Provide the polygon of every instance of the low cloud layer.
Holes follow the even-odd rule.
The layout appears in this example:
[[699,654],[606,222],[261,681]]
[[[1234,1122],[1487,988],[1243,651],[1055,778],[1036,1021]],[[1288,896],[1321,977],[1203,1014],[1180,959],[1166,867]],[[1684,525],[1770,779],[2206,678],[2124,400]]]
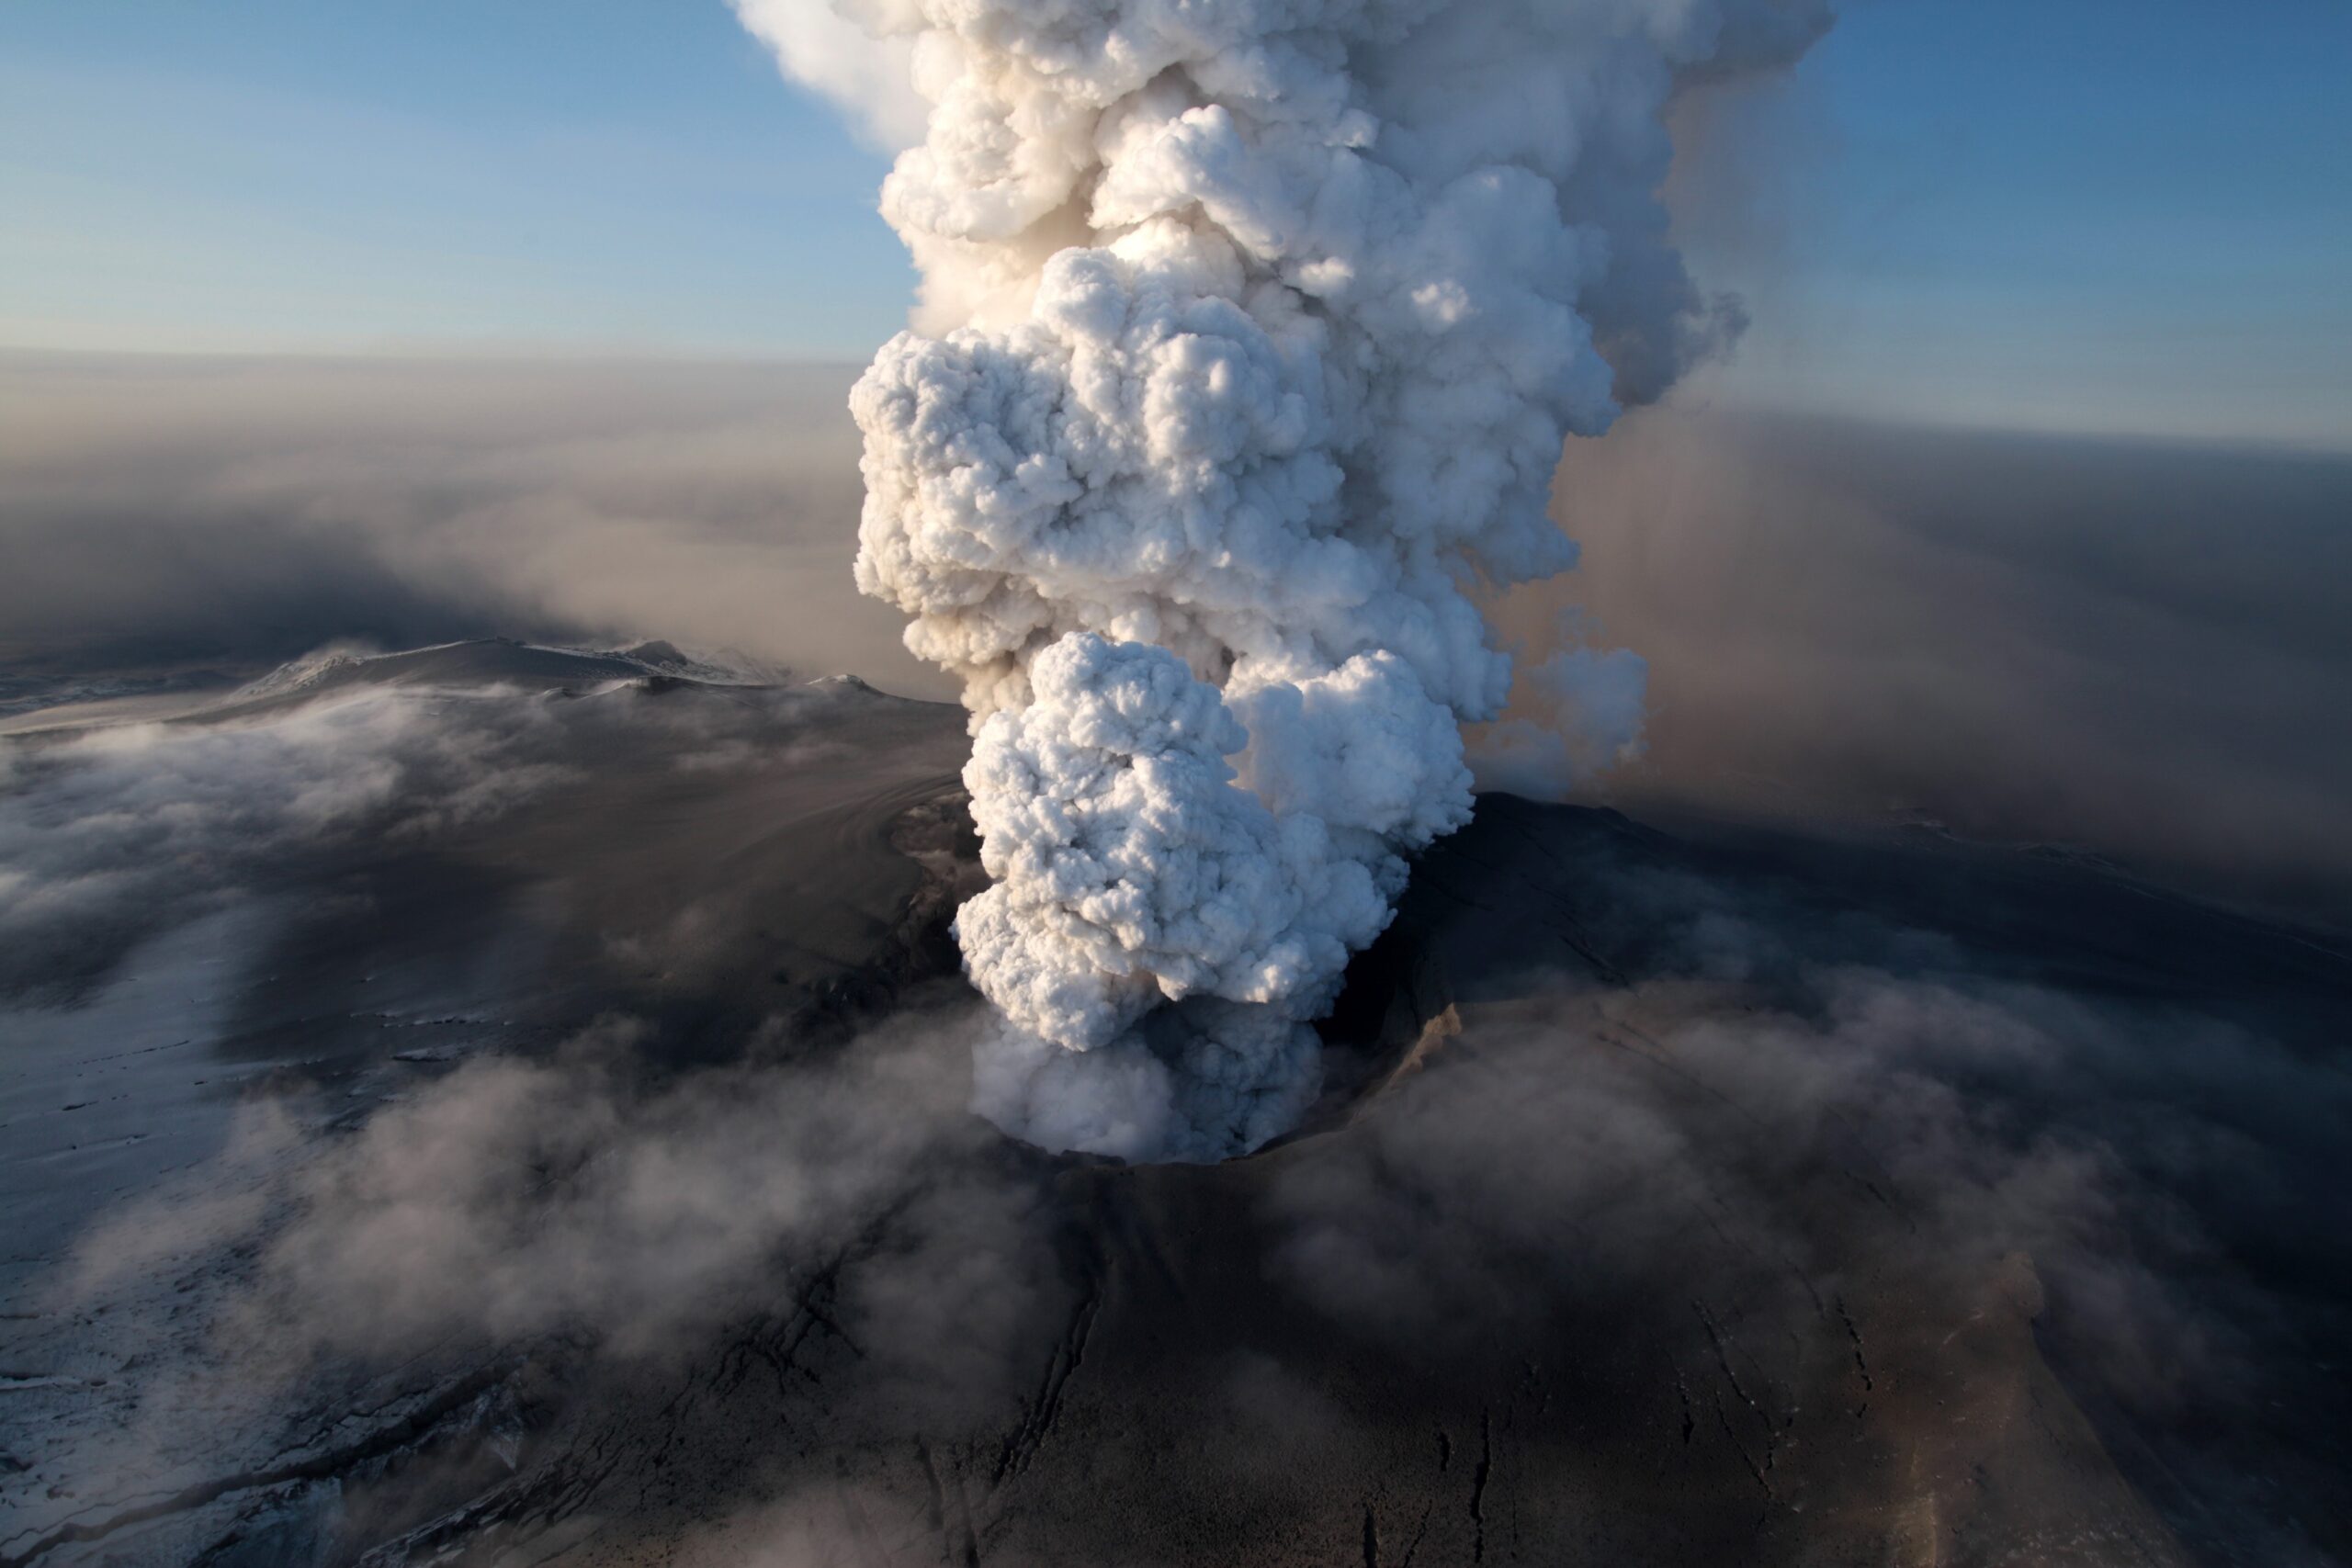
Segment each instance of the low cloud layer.
[[[354,894],[353,874],[416,868],[456,850],[475,854],[514,808],[560,791],[571,802],[626,803],[633,790],[699,802],[717,818],[741,814],[710,799],[734,777],[841,753],[826,694],[805,690],[700,688],[670,701],[619,660],[578,660],[588,677],[609,668],[608,690],[557,694],[495,678],[479,684],[368,681],[297,698],[264,696],[238,703],[216,717],[0,739],[0,1003],[66,1004],[86,998],[141,943],[202,916],[283,895],[314,905]],[[482,647],[492,665],[508,648]]]
[[[252,1280],[217,1326],[228,1349],[292,1378],[330,1355],[375,1363],[462,1348],[478,1353],[571,1335],[613,1357],[659,1359],[704,1347],[706,1336],[763,1305],[758,1292],[870,1248],[887,1217],[896,1261],[842,1282],[840,1310],[866,1352],[928,1366],[989,1358],[964,1341],[1027,1315],[1026,1288],[1008,1274],[1022,1249],[1008,1195],[984,1175],[987,1131],[966,1113],[961,1050],[976,1021],[968,1007],[906,1014],[823,1061],[797,1060],[796,1043],[775,1032],[741,1042],[734,1065],[666,1074],[656,1031],[639,1019],[606,1017],[539,1059],[492,1056],[464,1063],[379,1111],[346,1138],[300,1148],[303,1102],[254,1104],[215,1172],[236,1201],[191,1205],[181,1190],[113,1217],[77,1247],[69,1290],[98,1292],[172,1258],[185,1262],[218,1247],[259,1245]],[[951,1315],[917,1283],[953,1278],[966,1285]]]
[[375,692],[253,721],[202,726],[143,725],[100,730],[50,745],[7,744],[0,760],[0,996],[52,1001],[74,998],[141,941],[229,902],[288,883],[323,856],[365,841],[405,843],[423,853],[443,833],[492,821],[513,804],[577,772],[551,756],[555,716],[543,706],[505,697],[452,695],[437,701]]
[[[911,1010],[820,1056],[775,1022],[737,1043],[734,1061],[680,1071],[669,1060],[676,1043],[642,1020],[609,1016],[545,1054],[466,1061],[389,1100],[354,1127],[333,1098],[302,1093],[249,1101],[221,1154],[106,1216],[32,1296],[35,1321],[99,1306],[109,1323],[95,1345],[44,1324],[14,1348],[52,1365],[123,1364],[136,1375],[101,1381],[26,1452],[72,1488],[18,1522],[5,1545],[20,1549],[60,1518],[111,1530],[145,1498],[350,1442],[436,1388],[458,1390],[424,1458],[352,1469],[326,1491],[283,1493],[261,1517],[321,1561],[350,1561],[394,1520],[420,1521],[514,1475],[528,1433],[585,1431],[625,1452],[662,1431],[657,1405],[688,1382],[766,1378],[820,1399],[833,1440],[900,1444],[912,1432],[944,1442],[1017,1404],[1068,1302],[1053,1236],[994,1133],[967,1112],[968,1040],[978,1009],[968,999]],[[758,1477],[688,1472],[718,1516],[760,1493]],[[303,1415],[316,1399],[355,1407],[349,1430]]]

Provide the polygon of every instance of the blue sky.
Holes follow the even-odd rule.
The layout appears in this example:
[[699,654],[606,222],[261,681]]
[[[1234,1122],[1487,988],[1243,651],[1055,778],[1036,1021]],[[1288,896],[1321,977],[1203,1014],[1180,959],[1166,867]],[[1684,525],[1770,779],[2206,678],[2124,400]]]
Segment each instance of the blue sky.
[[[901,253],[871,210],[883,162],[780,76],[718,0],[421,0],[367,6],[277,0],[6,0],[0,15],[0,344],[140,350],[640,352],[859,359],[899,323],[911,285]],[[1853,0],[1838,29],[1786,87],[1710,125],[1707,190],[1744,184],[1744,197],[1693,209],[1690,246],[1706,281],[1747,293],[1758,323],[1736,367],[1698,395],[1962,423],[2352,446],[2352,3],[2271,0],[2259,6],[2143,0]]]

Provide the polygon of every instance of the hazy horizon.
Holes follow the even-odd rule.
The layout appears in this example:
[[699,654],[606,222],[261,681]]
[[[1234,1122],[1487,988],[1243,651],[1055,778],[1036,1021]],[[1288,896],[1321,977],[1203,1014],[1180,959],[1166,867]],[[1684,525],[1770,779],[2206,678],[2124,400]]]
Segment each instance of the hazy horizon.
[[[1643,654],[1652,671],[1646,751],[1599,784],[1601,798],[1802,820],[1930,818],[1996,840],[2075,842],[2166,877],[2346,919],[2352,879],[2352,750],[2326,715],[2351,707],[2352,460],[2258,446],[1975,432],[1669,402],[1569,448],[1555,513],[1586,547],[1580,570],[1502,604],[1497,624],[1532,664],[1555,643],[1558,608],[1575,605],[1591,637]],[[527,361],[0,354],[0,619],[21,702],[45,702],[96,673],[212,663],[245,675],[335,643],[395,648],[494,634],[613,646],[645,637],[864,678],[890,692],[952,702],[954,682],[905,652],[897,616],[848,589],[861,495],[846,365],[576,359]]]
[[[718,356],[861,362],[903,321],[914,275],[872,202],[889,153],[790,80],[720,3],[680,8],[627,0],[585,19],[544,7],[480,8],[433,0],[391,24],[328,17],[285,0],[197,11],[147,0],[33,3],[0,13],[0,199],[17,216],[0,245],[0,345],[119,352]],[[1684,107],[1668,199],[1696,276],[1745,299],[1751,327],[1713,395],[1768,407],[1986,427],[2352,447],[2352,322],[2336,283],[2352,265],[2352,220],[2331,192],[2352,147],[2352,121],[2328,70],[2352,45],[2352,16],[2323,0],[2294,0],[2259,27],[2178,0],[2143,8],[2123,27],[2102,4],[1892,0],[1855,6],[1792,72]]]

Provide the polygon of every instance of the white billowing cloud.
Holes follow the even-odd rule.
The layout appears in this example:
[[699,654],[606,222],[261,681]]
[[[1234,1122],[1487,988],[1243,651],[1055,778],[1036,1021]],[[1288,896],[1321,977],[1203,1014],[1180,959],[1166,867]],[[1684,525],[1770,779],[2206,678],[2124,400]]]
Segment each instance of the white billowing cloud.
[[1475,750],[1476,772],[1480,785],[1544,799],[1569,795],[1611,768],[1632,761],[1642,753],[1648,669],[1644,658],[1627,649],[1602,649],[1572,643],[1523,671],[1513,695],[1522,712],[1536,716],[1507,718],[1487,728]]
[[929,107],[914,87],[910,44],[905,37],[877,37],[827,0],[729,0],[744,27],[771,49],[786,76],[820,93],[840,107],[865,138],[893,152],[922,141]]
[[1200,996],[1266,1003],[1332,972],[1384,925],[1386,908],[1372,866],[1335,850],[1324,818],[1308,808],[1277,814],[1234,781],[1225,755],[1241,750],[1248,737],[1219,694],[1163,649],[1079,633],[1055,643],[1035,661],[1031,705],[997,713],[982,725],[967,774],[993,886],[967,904],[959,920],[971,970],[983,991],[1049,1042],[1077,1052],[1107,1044],[1158,1002]]
[[[1701,296],[1664,237],[1668,99],[1710,76],[1791,61],[1826,25],[1826,0],[842,0],[843,12],[903,46],[932,111],[923,141],[900,155],[881,200],[925,278],[918,329],[887,344],[852,396],[866,447],[859,587],[909,614],[908,648],[962,678],[979,739],[968,777],[996,886],[959,923],[969,970],[1012,1032],[983,1054],[981,1108],[1039,1140],[1143,1156],[1212,1157],[1253,1147],[1312,1097],[1314,1055],[1303,1025],[1330,1002],[1348,953],[1378,932],[1403,874],[1398,854],[1465,820],[1470,792],[1457,726],[1497,716],[1511,677],[1467,591],[1539,580],[1572,567],[1576,548],[1545,517],[1549,483],[1567,434],[1596,434],[1736,330],[1737,306]],[[854,63],[828,90],[859,93]]]
[[[993,886],[963,908],[957,925],[972,979],[1015,1027],[983,1055],[978,1095],[984,1112],[1058,1141],[1124,1155],[1214,1158],[1262,1142],[1291,1125],[1317,1088],[1317,1042],[1304,1021],[1330,1003],[1350,952],[1378,935],[1406,874],[1394,845],[1421,844],[1466,818],[1467,782],[1453,726],[1427,722],[1432,709],[1404,666],[1387,653],[1360,657],[1329,676],[1261,691],[1260,699],[1289,720],[1283,749],[1261,748],[1269,799],[1237,786],[1227,757],[1246,746],[1249,734],[1221,694],[1164,649],[1080,632],[1054,642],[1030,668],[1031,702],[994,713],[981,724],[967,777]],[[1108,1053],[1081,1067],[1065,1053]]]

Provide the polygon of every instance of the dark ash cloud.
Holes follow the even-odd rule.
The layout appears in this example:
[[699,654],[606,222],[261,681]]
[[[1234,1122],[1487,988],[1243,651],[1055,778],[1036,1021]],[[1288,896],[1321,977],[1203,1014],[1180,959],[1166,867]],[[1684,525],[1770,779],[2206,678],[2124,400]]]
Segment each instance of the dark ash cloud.
[[1579,607],[1586,637],[1647,660],[1649,712],[1645,756],[1607,785],[1626,803],[1804,818],[1927,816],[1973,836],[2084,845],[2240,896],[2290,900],[2345,919],[2352,869],[2352,730],[2335,720],[2352,700],[2352,459],[2152,444],[1934,431],[1660,409],[1635,413],[1600,442],[1573,442],[1555,488],[1555,515],[1586,546],[1579,572],[1506,604],[1501,623],[1540,652],[1564,604]]

